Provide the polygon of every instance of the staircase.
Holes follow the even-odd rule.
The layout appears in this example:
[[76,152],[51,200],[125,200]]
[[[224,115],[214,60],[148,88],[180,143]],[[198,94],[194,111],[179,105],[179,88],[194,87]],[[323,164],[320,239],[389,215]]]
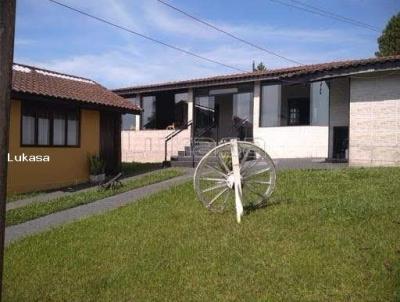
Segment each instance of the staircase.
[[216,146],[216,143],[212,141],[208,141],[197,139],[193,141],[193,151],[191,146],[186,146],[183,151],[178,151],[178,156],[172,156],[170,163],[172,167],[196,167],[197,165],[204,155]]

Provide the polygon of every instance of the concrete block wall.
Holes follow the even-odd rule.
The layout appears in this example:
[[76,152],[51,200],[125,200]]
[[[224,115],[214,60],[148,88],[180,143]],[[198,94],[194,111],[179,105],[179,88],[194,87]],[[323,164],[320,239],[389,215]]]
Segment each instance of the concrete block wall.
[[381,73],[351,78],[350,91],[350,137],[349,142],[350,148],[349,161],[350,165],[357,166],[400,166],[400,75],[395,75],[392,73]]
[[[165,137],[175,130],[143,130],[141,131],[122,131],[121,136],[121,144],[122,162],[163,162],[165,154],[165,146],[164,148]],[[168,161],[172,155],[173,156],[177,155],[179,151],[183,151],[185,146],[190,146],[190,129],[184,130],[168,142]]]

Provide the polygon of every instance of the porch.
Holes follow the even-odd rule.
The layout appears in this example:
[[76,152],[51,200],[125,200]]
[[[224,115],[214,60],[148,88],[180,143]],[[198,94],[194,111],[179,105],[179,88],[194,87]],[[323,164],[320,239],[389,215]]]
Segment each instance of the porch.
[[[122,136],[122,161],[155,162],[168,161],[177,157],[189,159],[197,142],[207,141],[210,148],[222,141],[234,137],[243,140],[253,141],[268,152],[272,158],[310,158],[334,161],[346,161],[348,157],[349,93],[349,78],[338,78],[327,81],[309,82],[283,82],[279,83],[253,82],[231,85],[204,87],[146,93],[132,97],[131,101],[141,105],[144,110],[141,116],[124,116]],[[204,154],[204,149],[199,155]]]

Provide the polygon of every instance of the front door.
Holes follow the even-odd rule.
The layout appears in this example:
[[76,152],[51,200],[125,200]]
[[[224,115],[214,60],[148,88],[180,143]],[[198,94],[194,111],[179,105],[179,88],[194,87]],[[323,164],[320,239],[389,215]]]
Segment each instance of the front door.
[[113,174],[120,171],[121,153],[120,146],[121,148],[121,114],[113,112],[101,112],[100,119],[100,155],[103,160],[105,160],[106,166],[106,174]]
[[334,127],[333,130],[333,158],[336,159],[345,159],[346,157],[346,151],[348,148],[348,142],[349,134],[348,127]]

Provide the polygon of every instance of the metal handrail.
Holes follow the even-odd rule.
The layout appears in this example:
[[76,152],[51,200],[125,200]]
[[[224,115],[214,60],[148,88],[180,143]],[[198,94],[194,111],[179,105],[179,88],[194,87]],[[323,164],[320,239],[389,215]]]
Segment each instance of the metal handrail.
[[193,122],[192,120],[185,123],[183,127],[179,129],[176,129],[176,130],[165,137],[165,142],[164,140],[165,148],[165,161],[164,161],[166,164],[168,156],[167,155],[167,145],[168,141],[169,141],[180,133],[184,130],[185,130],[194,123]]
[[[232,125],[231,129],[229,131],[230,135],[231,133],[232,135],[234,130],[238,130],[241,127],[248,122],[250,121],[248,120],[250,119],[246,118],[244,119],[237,125]],[[246,130],[246,135],[247,137],[247,132],[248,132],[246,128],[245,132]]]
[[215,122],[211,124],[211,125],[206,128],[204,128],[200,134],[196,134],[197,137],[201,137],[207,132],[214,128],[218,128]]

